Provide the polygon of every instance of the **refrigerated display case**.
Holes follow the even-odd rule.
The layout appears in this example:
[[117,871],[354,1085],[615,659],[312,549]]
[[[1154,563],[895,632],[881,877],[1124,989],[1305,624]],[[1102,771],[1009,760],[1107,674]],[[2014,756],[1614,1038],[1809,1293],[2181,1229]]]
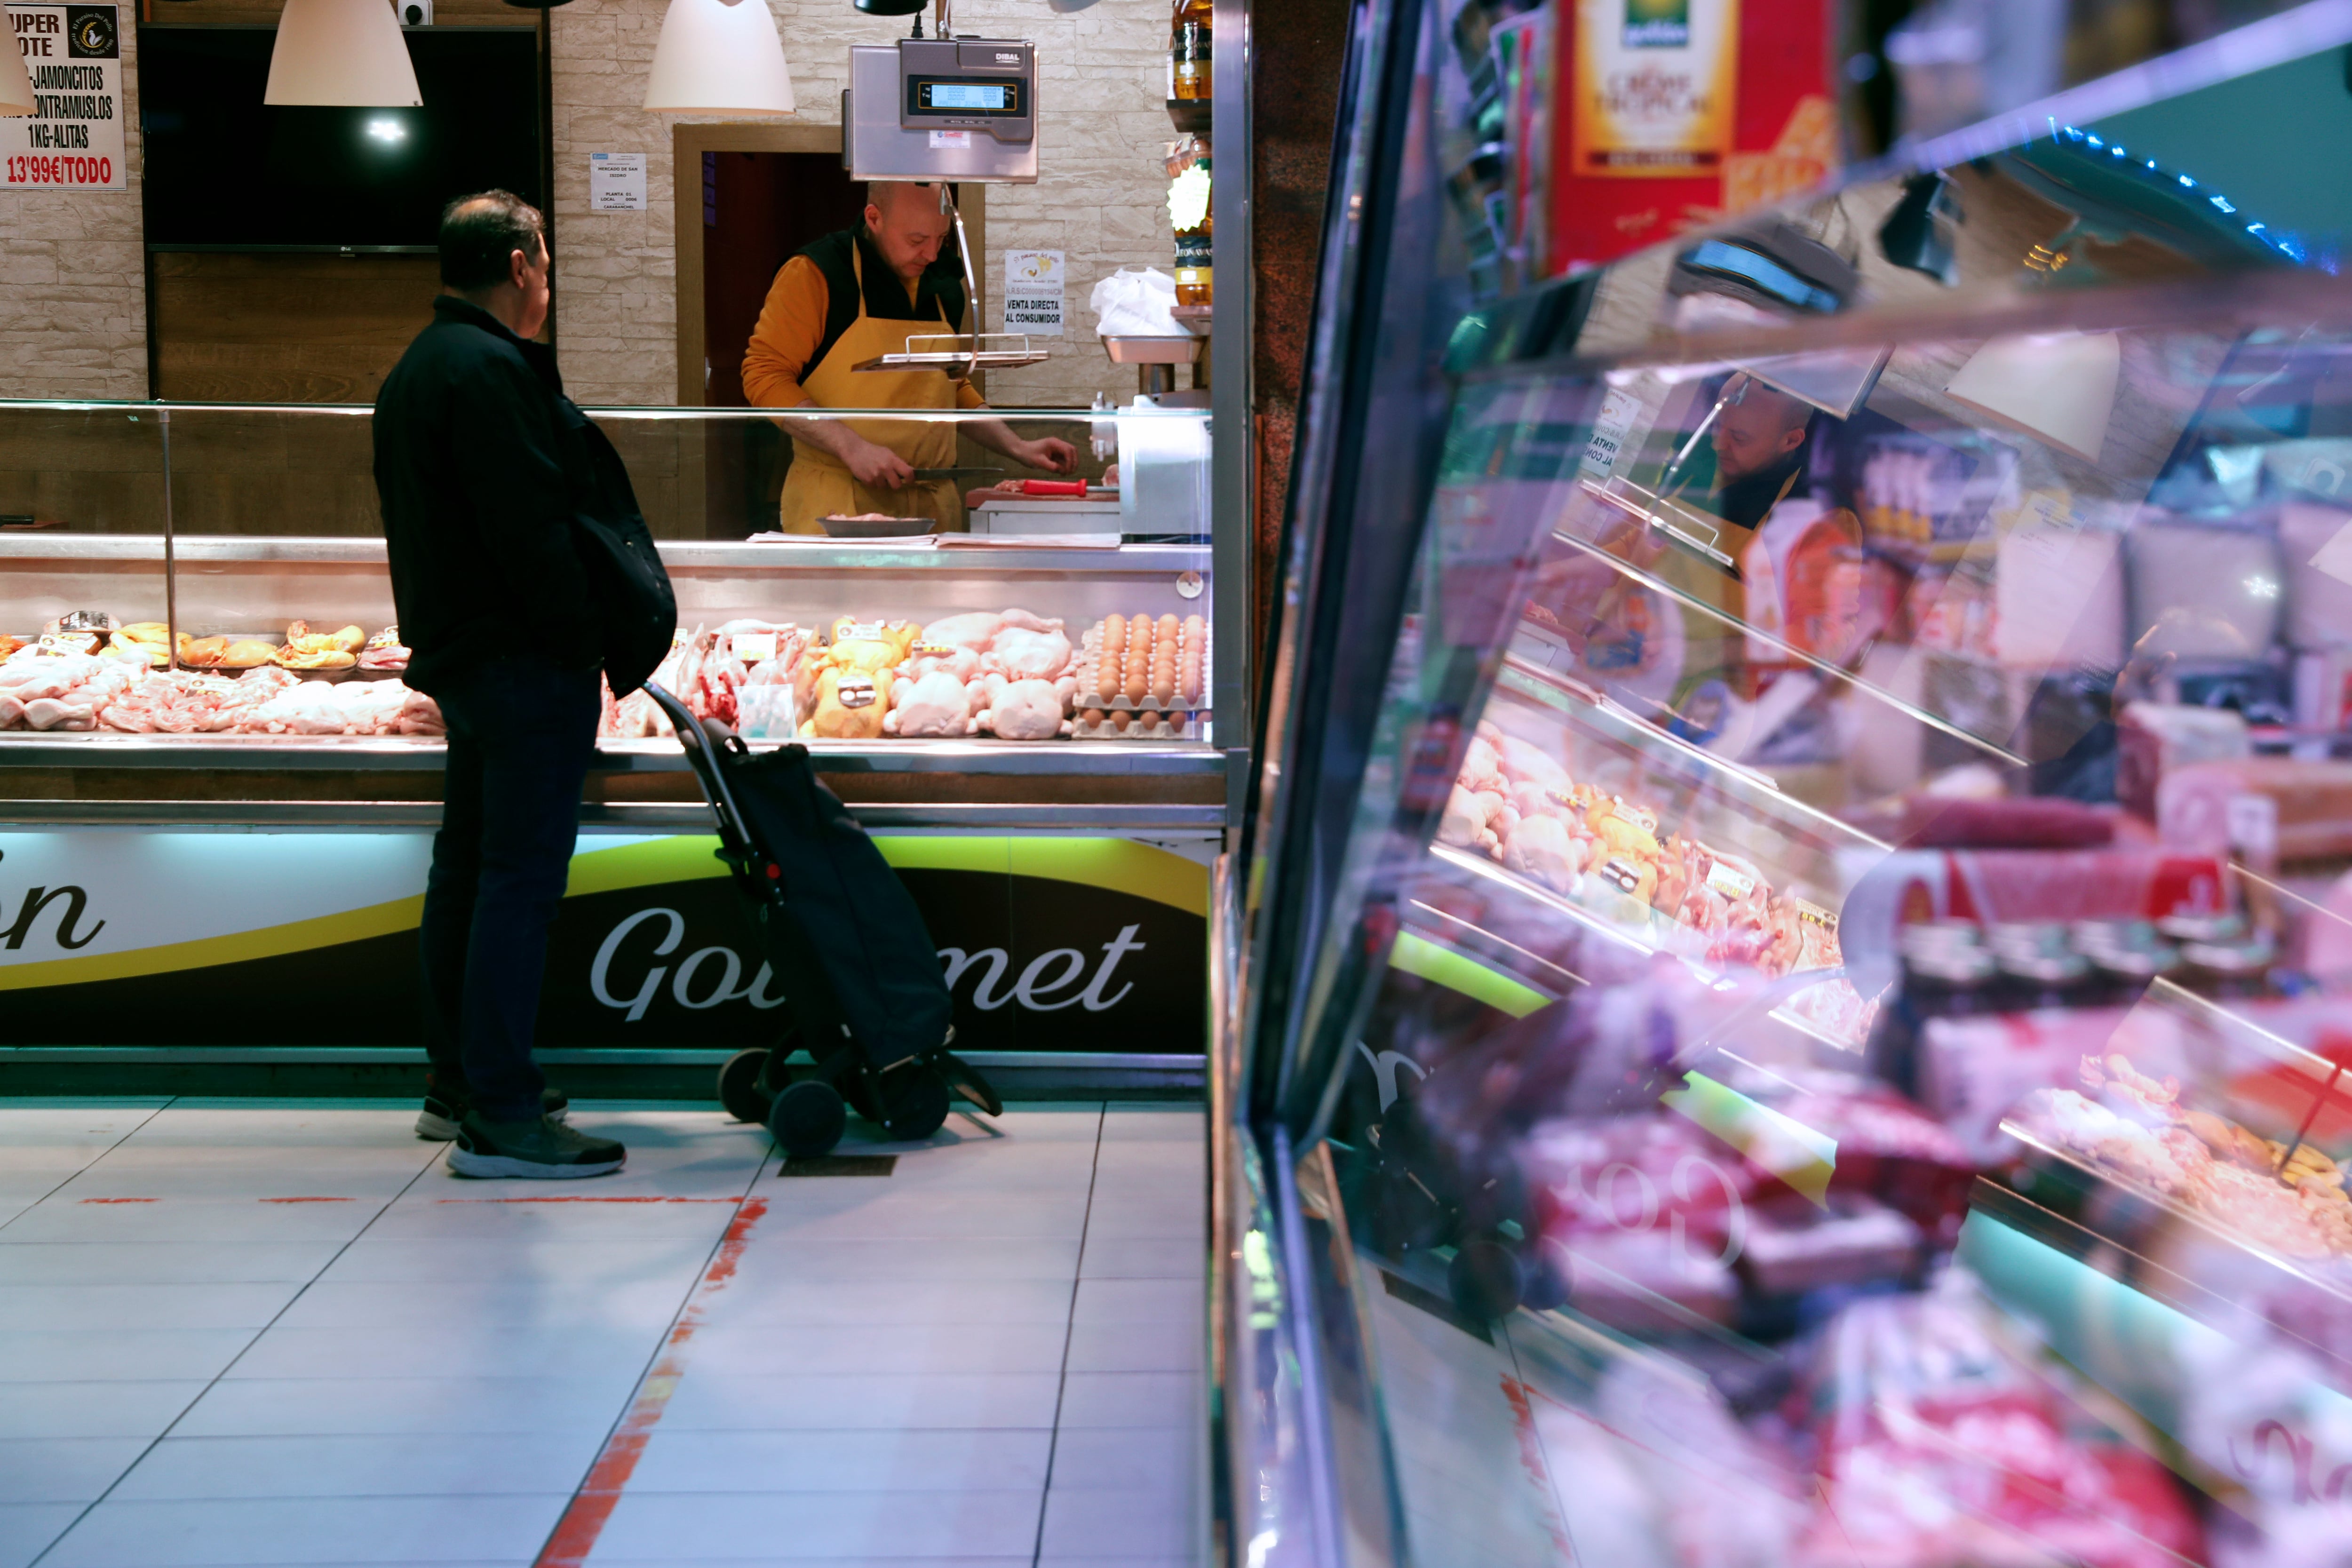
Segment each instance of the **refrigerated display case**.
[[[0,407],[15,515],[0,531],[0,883],[14,1046],[407,1046],[404,1007],[352,1008],[352,994],[406,994],[404,947],[437,808],[443,751],[437,709],[407,687],[371,470],[371,411],[363,407],[12,403]],[[1100,415],[986,413],[1125,461],[1123,488],[1096,487],[1066,528],[1046,499],[1025,500],[1019,531],[786,535],[755,479],[793,416],[751,410],[591,409],[625,460],[679,600],[677,643],[656,679],[759,748],[798,742],[918,888],[963,998],[960,1037],[978,1047],[1177,1061],[1198,1055],[1206,865],[1223,839],[1241,667],[1225,638],[1242,601],[1220,592],[1210,513],[1210,416],[1141,405]],[[645,697],[607,700],[572,886],[554,939],[548,1030],[567,1047],[757,1044],[773,1005],[715,878],[707,812],[676,743]],[[215,994],[219,1006],[185,1016],[191,989]]]
[[1359,11],[1257,778],[1244,847],[1215,887],[1218,1549],[1230,1563],[1949,1565],[2340,1563],[2352,1537],[2352,739],[2343,700],[2352,541],[2352,306],[2327,227],[2347,169],[2302,129],[2339,106],[2260,88],[2352,37],[2344,12],[2310,7],[1795,202],[1702,227],[1601,269],[1512,293],[1465,237],[1461,169],[1509,154],[1475,133],[1495,62],[1472,58],[1462,4]]

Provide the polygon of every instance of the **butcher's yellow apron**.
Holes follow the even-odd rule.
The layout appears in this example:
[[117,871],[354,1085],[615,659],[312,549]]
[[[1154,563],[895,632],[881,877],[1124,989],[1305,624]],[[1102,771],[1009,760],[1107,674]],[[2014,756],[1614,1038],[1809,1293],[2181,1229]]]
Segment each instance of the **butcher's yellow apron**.
[[[909,338],[956,330],[941,317],[936,323],[870,318],[865,308],[861,247],[852,248],[859,314],[801,384],[816,405],[837,408],[867,407],[953,409],[960,382],[935,369],[855,372],[852,366],[884,354],[908,352]],[[961,496],[954,480],[917,481],[894,491],[861,484],[836,457],[797,437],[779,505],[780,528],[786,532],[820,533],[823,515],[879,512],[892,517],[929,518],[950,531],[963,527]],[[957,462],[957,426],[953,422],[854,419],[842,422],[863,438],[888,448],[915,468],[949,468]]]

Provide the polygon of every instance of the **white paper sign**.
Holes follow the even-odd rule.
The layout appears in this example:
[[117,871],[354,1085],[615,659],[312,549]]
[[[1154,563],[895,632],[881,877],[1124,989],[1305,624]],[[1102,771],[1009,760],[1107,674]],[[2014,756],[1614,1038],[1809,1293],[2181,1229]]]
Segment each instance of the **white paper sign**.
[[591,153],[589,175],[590,210],[593,212],[645,211],[647,207],[646,154],[635,153]]
[[1629,391],[1614,388],[1607,393],[1579,467],[1582,472],[1604,479],[1609,477],[1635,417],[1641,413],[1641,400]]
[[128,108],[123,99],[119,12],[113,5],[8,5],[6,14],[34,89],[35,106],[31,116],[0,118],[0,187],[26,190],[127,189],[122,124]]
[[1066,253],[1056,250],[1013,250],[1005,253],[1005,274],[1002,327],[1004,332],[1050,336],[1065,335]]

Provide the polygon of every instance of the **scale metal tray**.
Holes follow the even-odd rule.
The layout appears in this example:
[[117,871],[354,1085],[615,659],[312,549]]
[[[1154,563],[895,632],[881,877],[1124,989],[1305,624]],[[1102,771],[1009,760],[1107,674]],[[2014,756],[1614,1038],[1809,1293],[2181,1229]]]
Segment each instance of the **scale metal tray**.
[[[935,369],[951,373],[1025,366],[1045,362],[1048,351],[1036,347],[1026,334],[933,334],[909,336],[907,352],[885,354],[853,364],[853,372],[921,369]],[[1006,346],[989,348],[991,342]]]

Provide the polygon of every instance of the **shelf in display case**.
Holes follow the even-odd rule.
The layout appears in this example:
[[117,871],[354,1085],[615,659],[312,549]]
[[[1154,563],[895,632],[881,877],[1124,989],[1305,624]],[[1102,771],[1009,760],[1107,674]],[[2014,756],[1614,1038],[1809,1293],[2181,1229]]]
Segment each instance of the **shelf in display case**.
[[[1607,853],[1611,868],[1631,865],[1599,839],[1576,851],[1579,862],[1563,887],[1539,871],[1540,845],[1528,853],[1497,835],[1488,816],[1468,842],[1444,837],[1471,825],[1455,802],[1429,852],[1428,876],[1468,898],[1486,919],[1423,899],[1426,915],[1408,914],[1435,942],[1498,966],[1545,994],[1557,995],[1578,977],[1530,941],[1531,933],[1570,931],[1599,937],[1643,954],[1672,953],[1710,981],[1742,964],[1738,945],[1771,945],[1783,921],[1797,948],[1794,963],[1773,977],[1797,991],[1773,1007],[1772,1016],[1842,1051],[1859,1048],[1868,1030],[1871,1009],[1844,979],[1835,936],[1836,910],[1811,900],[1842,903],[1845,881],[1837,851],[1876,842],[1777,792],[1761,776],[1728,765],[1574,682],[1507,655],[1481,729],[1507,738],[1494,752],[1508,789],[1523,794],[1533,777],[1507,782],[1532,752],[1583,799],[1573,802],[1556,786],[1536,786],[1559,807],[1560,838],[1602,795],[1614,804],[1633,798],[1660,840],[1685,855],[1675,874],[1685,875],[1705,861],[1711,898],[1721,916],[1761,892],[1768,925],[1726,942],[1636,896],[1600,883],[1599,857]],[[1735,856],[1725,845],[1745,852],[1759,826],[1769,854]],[[1467,794],[1473,754],[1455,792]],[[1650,859],[1650,875],[1665,875],[1662,859]],[[1796,977],[1820,972],[1817,986]]]

